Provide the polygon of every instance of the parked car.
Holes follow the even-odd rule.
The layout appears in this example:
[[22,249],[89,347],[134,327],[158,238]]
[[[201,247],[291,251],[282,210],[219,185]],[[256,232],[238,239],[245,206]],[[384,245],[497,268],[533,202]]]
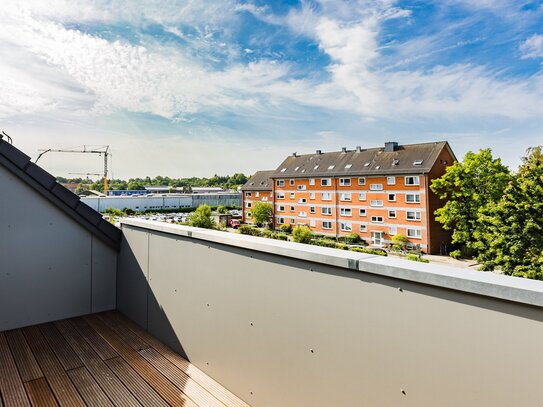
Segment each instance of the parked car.
[[229,226],[235,229],[237,229],[240,225],[240,221],[237,219],[231,219],[229,223]]

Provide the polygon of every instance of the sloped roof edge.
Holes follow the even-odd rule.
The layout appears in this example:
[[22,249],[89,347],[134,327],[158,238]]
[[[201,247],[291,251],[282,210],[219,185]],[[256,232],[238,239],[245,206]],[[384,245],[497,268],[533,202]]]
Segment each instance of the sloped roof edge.
[[103,219],[101,215],[87,205],[80,201],[80,198],[57,182],[54,176],[49,173],[30,161],[30,157],[6,141],[0,139],[0,165],[16,176],[82,226],[88,230],[107,245],[118,251],[120,249],[121,231],[107,221]]

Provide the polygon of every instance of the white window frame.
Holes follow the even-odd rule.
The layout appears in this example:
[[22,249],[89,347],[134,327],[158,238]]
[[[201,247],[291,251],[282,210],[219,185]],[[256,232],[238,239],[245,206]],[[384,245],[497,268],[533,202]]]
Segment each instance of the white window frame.
[[[419,193],[407,193],[405,196],[405,202],[409,204],[416,204],[420,203],[420,198],[421,198]],[[409,196],[413,196],[413,200],[411,201],[407,200]]]
[[252,193],[250,192],[245,192],[245,197],[252,197]]
[[320,180],[321,186],[326,187],[327,187],[331,186],[332,182],[331,184],[331,178],[323,178]]
[[351,186],[351,178],[340,178],[339,182],[340,186]]
[[397,211],[395,210],[388,210],[388,218],[395,219],[396,219],[397,215]]
[[316,220],[314,219],[310,219],[310,227],[316,227]]
[[359,177],[358,180],[358,185],[361,186],[366,185],[366,178],[364,177]]
[[348,222],[340,222],[340,229],[341,231],[352,232],[352,224]]
[[360,224],[359,227],[360,232],[367,232],[367,225],[363,224]]
[[351,193],[340,193],[340,201],[351,201],[352,195]]
[[332,214],[332,209],[333,208],[324,206],[322,207],[321,208],[321,214],[323,215],[327,215],[331,216]]
[[278,212],[284,212],[285,210],[285,206],[283,205],[279,205],[278,208]]
[[292,186],[296,185],[295,184],[295,180],[294,179],[290,179],[289,181],[289,185]]
[[422,239],[422,230],[420,229],[415,229],[407,228],[407,237],[409,238],[418,239]]
[[367,215],[367,210],[364,208],[360,208],[359,211],[359,216],[362,217],[366,217]]
[[395,185],[396,183],[396,177],[394,176],[387,176],[387,185]]
[[[396,193],[391,193],[387,194],[388,203],[389,202],[396,202]],[[392,200],[391,198],[392,195]]]
[[316,213],[316,207],[314,206],[310,206],[310,213],[314,213],[312,214]]
[[251,208],[252,206],[252,202],[246,202],[246,208]]
[[365,201],[367,200],[367,196],[366,192],[360,192],[359,195],[359,201]]
[[382,191],[383,189],[383,185],[381,184],[370,184],[370,190],[373,191]]
[[371,200],[370,202],[370,206],[373,207],[383,207],[383,200]]
[[315,180],[314,178],[310,178],[309,180],[309,184],[310,186],[314,186],[315,184]]
[[283,180],[276,180],[276,186],[279,187],[284,187],[285,183],[285,181]]
[[285,222],[285,218],[283,217],[278,217],[278,224],[284,224]]
[[404,185],[409,186],[419,186],[420,184],[420,177],[418,176],[405,176],[404,179]]
[[340,207],[340,215],[343,216],[352,216],[352,208],[342,207]]
[[397,226],[389,226],[389,227],[388,231],[389,235],[393,236],[397,234]]
[[[411,221],[421,222],[421,211],[406,211],[406,220]],[[410,215],[411,214],[414,216],[410,217]]]
[[372,216],[371,217],[371,222],[379,224],[384,223],[384,219],[383,216],[374,215]]
[[291,200],[292,199],[295,199],[295,193],[293,192],[291,192],[289,196]]
[[332,222],[330,221],[322,221],[322,229],[332,229]]
[[298,185],[297,188],[297,190],[301,191],[306,190],[306,186],[304,185]]
[[315,198],[315,194],[314,192],[310,192],[309,199],[310,199],[314,200]]
[[255,197],[259,198],[258,197],[260,196],[259,191],[256,191],[255,193]]
[[276,192],[276,198],[279,199],[285,199],[285,195],[284,192]]
[[331,201],[332,199],[332,193],[330,192],[325,192],[321,193],[321,200],[326,201]]

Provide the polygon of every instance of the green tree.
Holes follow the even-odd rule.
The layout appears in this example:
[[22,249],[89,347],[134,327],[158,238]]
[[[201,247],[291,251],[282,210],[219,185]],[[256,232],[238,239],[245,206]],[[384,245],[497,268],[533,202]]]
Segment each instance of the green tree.
[[227,212],[227,208],[225,206],[221,205],[217,207],[217,212],[220,214],[226,214]]
[[501,163],[501,159],[492,157],[491,149],[482,149],[478,153],[468,152],[462,162],[457,162],[448,168],[443,176],[433,181],[430,187],[433,192],[437,194],[439,198],[446,201],[443,207],[436,211],[436,220],[442,224],[444,229],[452,230],[452,242],[473,250],[475,241],[474,232],[477,228],[479,216],[486,208],[499,200],[503,194],[504,190],[511,178],[510,170]]
[[476,247],[479,253],[477,259],[484,270],[500,269],[504,274],[543,280],[543,154],[542,147],[529,149],[518,172],[506,188],[499,202],[487,208],[480,218],[480,225],[476,230],[475,235],[478,240]]
[[308,226],[304,225],[301,225],[294,227],[292,231],[292,239],[294,242],[305,243],[310,243],[312,237],[312,233],[311,230]]
[[188,218],[188,222],[190,226],[211,229],[215,228],[215,222],[211,215],[212,211],[210,205],[200,205],[194,212],[190,214]]
[[251,209],[251,216],[257,226],[262,226],[262,225],[271,221],[273,213],[272,206],[270,203],[262,202],[256,202]]

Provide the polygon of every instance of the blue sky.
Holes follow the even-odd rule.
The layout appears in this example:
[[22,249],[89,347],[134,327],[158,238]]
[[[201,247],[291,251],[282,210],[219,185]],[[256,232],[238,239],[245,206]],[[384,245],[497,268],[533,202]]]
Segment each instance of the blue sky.
[[[84,144],[109,144],[113,151],[113,176],[122,177],[152,175],[201,176],[275,168],[288,153],[374,146],[390,140],[406,144],[447,139],[459,157],[469,150],[489,147],[511,167],[516,167],[527,147],[543,144],[543,1],[501,0],[379,1],[180,1],[24,1],[7,1],[0,15],[0,89],[0,128],[12,135],[16,145],[35,157],[40,147],[72,147]],[[40,163],[57,176],[77,172],[98,172],[102,164],[94,157],[48,155]]]

